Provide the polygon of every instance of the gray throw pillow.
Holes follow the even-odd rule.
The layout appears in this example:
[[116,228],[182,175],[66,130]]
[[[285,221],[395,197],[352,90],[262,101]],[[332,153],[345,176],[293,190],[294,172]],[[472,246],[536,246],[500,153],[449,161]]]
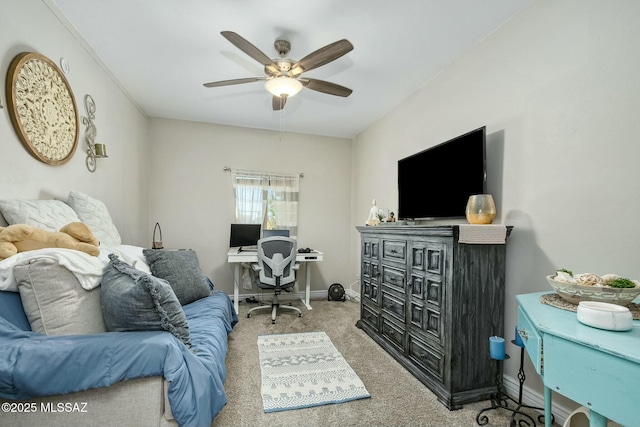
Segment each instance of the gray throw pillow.
[[107,331],[101,311],[100,289],[84,290],[74,274],[55,260],[46,258],[36,258],[24,264],[13,266],[13,272],[22,301],[23,307],[33,331],[49,335],[70,335],[99,333]]
[[144,249],[143,253],[146,259],[152,274],[156,277],[164,279],[169,282],[181,304],[185,305],[210,295],[211,289],[205,276],[203,276],[196,253],[192,250],[170,250]]
[[143,272],[134,268],[122,261],[114,254],[109,254],[110,263],[105,267],[100,288],[101,292],[102,310],[106,326],[111,331],[131,331],[162,330],[170,332],[190,348],[191,342],[187,321],[181,305],[168,282]]

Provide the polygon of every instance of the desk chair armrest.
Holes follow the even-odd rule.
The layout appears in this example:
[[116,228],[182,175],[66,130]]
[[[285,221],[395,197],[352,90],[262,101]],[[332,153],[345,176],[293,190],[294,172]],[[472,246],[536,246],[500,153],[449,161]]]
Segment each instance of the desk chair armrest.
[[258,266],[260,265],[256,263],[252,263],[251,265],[252,269],[254,272],[258,272],[262,270],[262,267]]

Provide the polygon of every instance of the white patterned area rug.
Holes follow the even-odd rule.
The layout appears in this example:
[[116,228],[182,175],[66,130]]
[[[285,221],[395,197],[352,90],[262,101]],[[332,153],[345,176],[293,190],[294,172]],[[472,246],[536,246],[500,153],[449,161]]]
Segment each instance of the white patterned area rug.
[[339,403],[371,397],[363,383],[337,350],[324,332],[264,335],[258,337],[258,347],[262,378],[261,391],[265,413]]

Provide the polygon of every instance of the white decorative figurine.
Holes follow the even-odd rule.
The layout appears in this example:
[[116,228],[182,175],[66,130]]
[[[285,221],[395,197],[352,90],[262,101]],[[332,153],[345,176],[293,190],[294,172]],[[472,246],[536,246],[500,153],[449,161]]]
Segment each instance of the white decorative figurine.
[[373,199],[372,204],[373,202],[373,205],[370,210],[369,216],[366,222],[366,225],[371,226],[375,226],[379,224],[379,220],[378,215],[379,211],[376,205],[376,199]]

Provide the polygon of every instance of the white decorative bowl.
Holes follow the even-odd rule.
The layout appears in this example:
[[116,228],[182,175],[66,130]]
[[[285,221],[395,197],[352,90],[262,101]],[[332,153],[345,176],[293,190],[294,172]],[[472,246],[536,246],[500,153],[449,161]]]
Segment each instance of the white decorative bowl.
[[640,295],[640,288],[618,288],[580,285],[576,283],[557,281],[552,278],[555,277],[551,275],[546,277],[548,282],[558,294],[562,298],[569,302],[577,305],[582,301],[595,301],[615,304],[626,307],[636,298]]
[[626,331],[632,329],[632,315],[628,308],[613,304],[594,301],[582,301],[578,304],[577,313],[577,320],[586,325],[601,329],[616,331]]

